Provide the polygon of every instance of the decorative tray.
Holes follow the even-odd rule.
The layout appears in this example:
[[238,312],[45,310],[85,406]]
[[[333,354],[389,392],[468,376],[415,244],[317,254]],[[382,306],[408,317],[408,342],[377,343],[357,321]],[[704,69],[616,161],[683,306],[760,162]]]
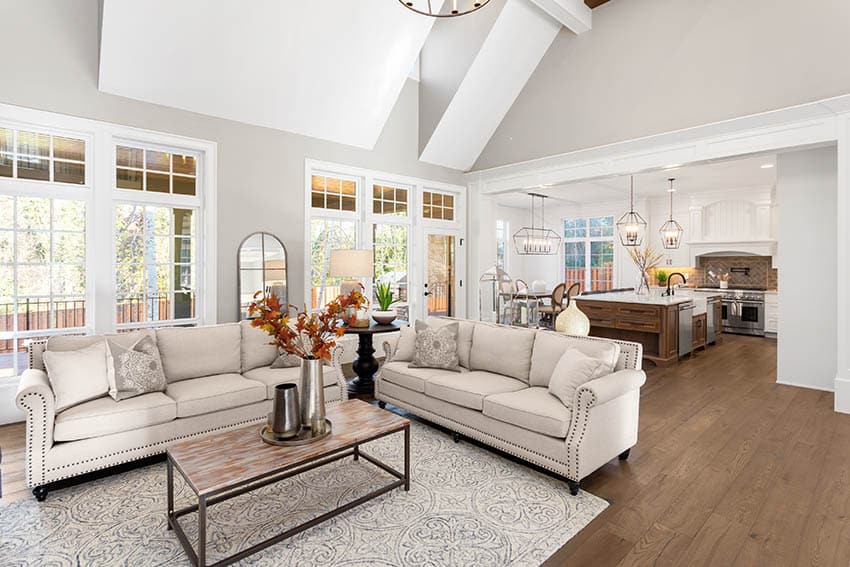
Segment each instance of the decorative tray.
[[316,436],[312,436],[312,430],[309,428],[302,427],[299,433],[294,437],[284,438],[275,435],[268,424],[263,425],[260,431],[260,436],[264,442],[272,445],[281,446],[296,446],[309,444],[325,438],[332,433],[332,425],[330,420],[325,419],[326,426],[326,430],[324,434]]

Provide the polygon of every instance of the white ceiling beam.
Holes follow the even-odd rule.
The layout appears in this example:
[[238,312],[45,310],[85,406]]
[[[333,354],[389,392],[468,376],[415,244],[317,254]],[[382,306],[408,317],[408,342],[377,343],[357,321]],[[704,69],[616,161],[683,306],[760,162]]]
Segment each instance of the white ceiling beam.
[[592,26],[592,10],[581,0],[531,0],[539,7],[562,25],[576,34],[581,34],[590,30]]
[[530,0],[508,0],[503,8],[420,155],[422,161],[455,169],[469,170],[473,165],[560,30],[562,26],[541,10]]

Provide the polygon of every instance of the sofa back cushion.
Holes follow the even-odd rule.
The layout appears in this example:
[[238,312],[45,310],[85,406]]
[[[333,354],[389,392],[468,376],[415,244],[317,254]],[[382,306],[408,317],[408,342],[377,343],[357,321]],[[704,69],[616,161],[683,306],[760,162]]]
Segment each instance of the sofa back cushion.
[[446,317],[441,317],[429,316],[426,321],[430,327],[437,328],[455,322],[459,323],[459,329],[457,339],[457,350],[460,366],[470,369],[470,357],[472,346],[474,328],[478,325],[476,323],[468,320]]
[[276,360],[278,353],[277,347],[271,343],[272,337],[264,331],[251,325],[251,322],[247,320],[240,321],[241,333],[241,367],[242,373],[260,367],[269,366]]
[[484,324],[474,324],[475,328],[472,337],[472,345],[470,357],[470,370],[483,370],[518,379],[528,383],[531,364],[532,350],[535,338],[535,332],[531,330]]
[[104,335],[68,336],[53,336],[48,339],[45,350],[50,351],[72,351],[81,349],[102,341],[106,338],[116,344],[125,348],[130,348],[143,338],[148,336],[154,339],[156,338],[154,331],[149,329],[143,329],[124,333],[120,333]]
[[535,339],[531,361],[530,382],[531,386],[548,387],[551,376],[559,360],[567,349],[574,348],[589,357],[603,361],[613,369],[616,369],[620,354],[620,344],[602,339],[590,339],[582,337],[575,337],[551,331],[537,331]]
[[171,383],[192,378],[231,373],[239,373],[241,365],[241,327],[239,323],[231,323],[210,326],[156,329],[157,341],[167,381]]

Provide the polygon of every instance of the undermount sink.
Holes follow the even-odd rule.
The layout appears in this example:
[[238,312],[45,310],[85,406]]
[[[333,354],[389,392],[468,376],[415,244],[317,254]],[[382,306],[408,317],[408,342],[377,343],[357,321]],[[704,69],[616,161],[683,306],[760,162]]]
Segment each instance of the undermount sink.
[[707,312],[707,299],[698,297],[693,297],[694,307],[693,316],[696,316],[704,314]]

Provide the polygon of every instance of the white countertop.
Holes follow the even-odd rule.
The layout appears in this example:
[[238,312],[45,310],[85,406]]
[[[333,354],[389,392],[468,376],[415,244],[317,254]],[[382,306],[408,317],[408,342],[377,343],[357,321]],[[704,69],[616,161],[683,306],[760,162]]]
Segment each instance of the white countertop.
[[616,292],[577,296],[577,299],[591,301],[618,302],[666,306],[679,304],[694,301],[693,297],[687,295],[681,294],[670,296],[662,296],[657,294],[645,295],[637,295],[633,292],[628,291],[624,292]]

